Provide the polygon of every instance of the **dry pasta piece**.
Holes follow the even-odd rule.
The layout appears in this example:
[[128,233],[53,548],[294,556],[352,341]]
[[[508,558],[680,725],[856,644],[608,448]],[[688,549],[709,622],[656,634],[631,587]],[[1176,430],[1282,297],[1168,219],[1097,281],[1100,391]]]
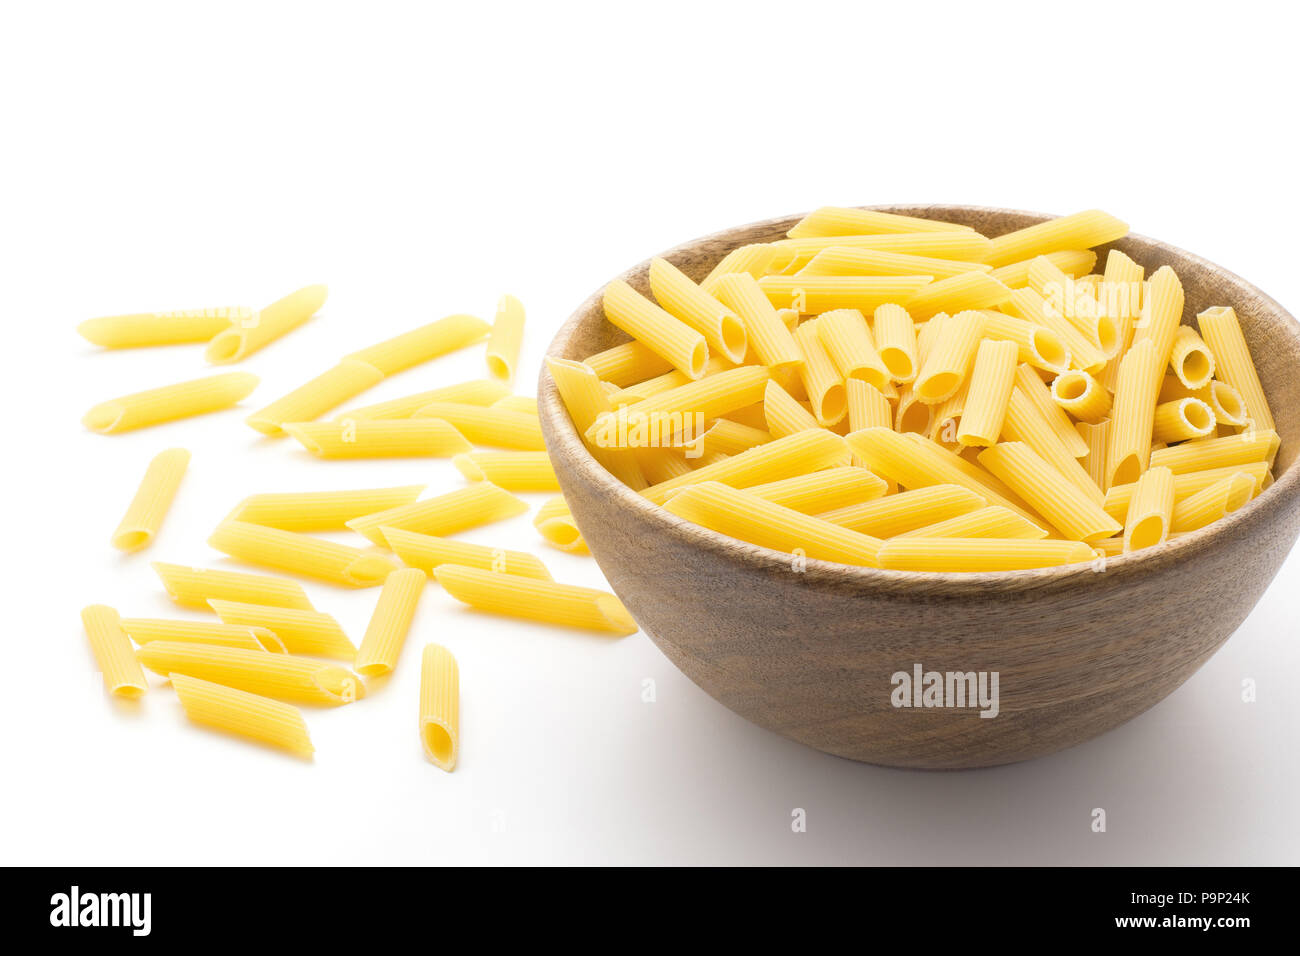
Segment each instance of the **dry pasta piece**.
[[1096,551],[1083,542],[1052,540],[1030,540],[1022,538],[985,538],[923,537],[896,537],[883,543],[880,552],[880,566],[892,570],[938,572],[985,572],[1035,569],[1089,562],[1095,559]]
[[835,236],[786,239],[769,244],[770,253],[765,265],[778,266],[765,271],[794,274],[804,267],[819,253],[830,248],[852,248],[963,261],[981,261],[987,253],[989,240],[975,231],[951,231]]
[[275,653],[286,653],[285,646],[275,633],[265,628],[202,621],[136,618],[124,619],[120,622],[122,628],[130,638],[139,645],[159,640],[188,643],[196,643],[265,651]]
[[369,364],[345,359],[339,364],[251,415],[245,421],[249,426],[269,436],[278,437],[286,434],[284,423],[309,422],[373,386],[383,379],[383,373]]
[[538,558],[528,553],[492,547],[413,532],[381,525],[380,530],[387,544],[404,564],[431,575],[435,569],[443,564],[455,564],[545,580],[552,580],[551,574]]
[[525,313],[522,303],[512,295],[504,295],[500,298],[486,349],[486,363],[491,374],[500,380],[511,381],[517,365],[523,337]]
[[746,352],[747,336],[744,324],[738,315],[709,293],[703,290],[667,260],[657,257],[651,260],[648,277],[651,290],[659,305],[670,314],[703,335],[711,352],[724,357],[735,365],[742,362]]
[[621,602],[613,595],[602,591],[456,565],[442,565],[433,572],[439,584],[454,598],[477,609],[493,613],[532,620],[628,635],[638,631],[636,623]]
[[822,345],[832,361],[841,380],[860,379],[878,388],[887,388],[891,378],[891,371],[880,356],[865,318],[860,311],[845,309],[824,313],[811,323]]
[[[1088,249],[1074,249],[1049,252],[1041,255],[1067,275],[1074,277],[1086,275],[1091,272],[1097,261],[1096,253]],[[1033,264],[1040,256],[1007,264],[992,270],[991,275],[1009,288],[1014,289],[1026,287],[1030,281],[1029,274]]]
[[121,626],[119,615],[113,608],[102,605],[91,605],[82,609],[81,614],[83,625],[102,675],[106,689],[110,694],[127,698],[138,698],[148,690],[147,681],[128,638]]
[[877,538],[889,538],[973,512],[985,506],[985,500],[981,495],[957,485],[940,484],[909,491],[904,491],[881,498],[835,509],[819,515],[825,520]]
[[774,436],[769,431],[725,418],[718,418],[711,425],[704,437],[704,453],[720,453],[733,455],[772,440]]
[[422,653],[420,704],[420,738],[427,759],[448,773],[454,770],[458,755],[459,729],[459,686],[458,665],[453,655],[444,647],[429,643]]
[[[579,435],[583,436],[599,415],[610,411],[612,406],[592,368],[583,363],[570,360],[546,358],[546,366]],[[635,457],[622,454],[587,443],[587,447],[598,462],[623,483],[634,490],[642,490],[648,483]]]
[[983,333],[984,317],[980,311],[963,311],[943,320],[931,347],[913,384],[913,392],[919,400],[928,404],[938,404],[956,393],[968,375]]
[[1013,386],[1019,350],[1013,341],[984,340],[979,343],[969,387],[956,437],[962,445],[994,445],[1000,436]]
[[1128,225],[1112,216],[1099,210],[1090,210],[1049,220],[993,238],[983,261],[998,267],[1046,253],[1066,249],[1090,248],[1120,239],[1128,234]]
[[780,276],[770,275],[757,280],[758,285],[774,307],[795,309],[804,314],[815,314],[842,308],[851,308],[866,312],[886,303],[905,302],[912,313],[916,314],[909,301],[932,282],[930,276]]
[[1175,503],[1171,521],[1171,533],[1183,533],[1193,531],[1220,519],[1237,510],[1251,500],[1254,493],[1255,481],[1248,473],[1241,472],[1217,482],[1201,491]]
[[760,277],[778,269],[770,268],[777,257],[782,258],[784,265],[795,256],[793,252],[780,249],[775,244],[756,243],[737,247],[721,259],[700,283],[701,289],[710,294],[717,294],[719,283],[724,276],[735,274],[747,274],[754,278]]
[[768,501],[749,491],[733,488],[717,482],[706,482],[681,490],[664,505],[671,513],[716,532],[763,547],[799,556],[866,567],[877,567],[875,556],[880,544],[878,539],[816,517]]
[[349,519],[414,502],[425,488],[422,484],[392,487],[334,491],[276,493],[253,494],[244,499],[228,514],[227,519],[299,532],[335,530],[346,530],[346,523]]
[[1076,419],[1091,424],[1096,424],[1106,419],[1111,410],[1112,398],[1101,383],[1085,371],[1076,369],[1063,372],[1051,383],[1051,395],[1056,404]]
[[1012,291],[986,272],[969,272],[937,281],[920,289],[903,303],[914,319],[928,318],[942,312],[955,313],[967,310],[987,309],[1002,305],[1010,300]]
[[704,421],[753,404],[763,399],[765,386],[771,377],[768,369],[758,366],[741,366],[682,385],[628,406],[616,413],[600,413],[584,435],[587,441],[604,448],[636,447],[622,440],[627,428],[635,427],[647,433],[648,439],[642,446],[662,444],[664,436],[689,431],[691,438],[703,430]]
[[113,546],[123,551],[131,552],[147,546],[156,534],[178,490],[190,460],[190,453],[181,447],[163,451],[152,459],[134,497],[111,539]]
[[1213,380],[1201,388],[1193,390],[1188,388],[1174,375],[1166,375],[1163,381],[1156,402],[1161,403],[1187,397],[1196,398],[1206,403],[1213,411],[1218,424],[1227,426],[1242,427],[1248,424],[1248,415],[1244,401],[1237,391],[1225,383]]
[[1035,258],[1030,271],[1030,287],[1043,297],[1047,308],[1067,320],[1108,358],[1117,354],[1122,344],[1122,333],[1120,321],[1101,308],[1092,292],[1091,283],[1076,280],[1061,270],[1045,256]]
[[350,661],[355,658],[357,650],[334,617],[318,611],[264,606],[213,599],[208,602],[222,623],[267,629],[277,636],[289,653],[330,657]]
[[973,538],[1008,538],[1041,539],[1047,537],[1047,532],[1014,512],[1000,506],[994,505],[981,508],[953,517],[904,532],[896,537]]
[[823,345],[818,330],[820,319],[814,319],[795,328],[794,336],[804,360],[800,367],[800,376],[819,424],[830,427],[843,418],[847,411],[843,382],[843,378]]
[[1156,344],[1149,339],[1135,342],[1121,360],[1111,416],[1112,426],[1109,434],[1107,452],[1107,487],[1135,481],[1148,466],[1155,410],[1155,400],[1164,366],[1156,357]]
[[872,209],[863,209],[846,207],[824,206],[808,214],[787,232],[787,236],[792,239],[847,235],[855,236],[883,233],[899,233],[954,232],[973,231],[971,227],[955,223],[895,214]]
[[315,457],[328,460],[422,457],[448,457],[472,450],[470,442],[455,426],[440,418],[354,420],[344,418],[326,422],[284,422],[281,428]]
[[1123,550],[1127,552],[1153,546],[1165,542],[1170,530],[1175,499],[1175,485],[1173,473],[1166,468],[1156,467],[1145,471],[1137,481],[1124,518]]
[[1071,364],[1071,353],[1060,336],[1048,328],[992,310],[983,310],[985,338],[1015,342],[1018,348],[1018,362],[1056,374],[1064,373]]
[[247,563],[293,572],[349,587],[370,587],[378,585],[396,565],[385,556],[295,532],[263,527],[239,521],[225,521],[215,530],[207,543],[214,548]]
[[764,410],[767,426],[773,437],[780,438],[803,431],[820,429],[821,426],[816,417],[808,408],[796,400],[775,381],[770,381],[766,388],[764,398]]
[[372,366],[385,377],[483,340],[490,333],[490,326],[480,318],[465,314],[454,314],[350,354],[344,357],[344,361],[354,361]]
[[1108,538],[1122,531],[1122,526],[1107,514],[1100,505],[1023,442],[1004,442],[984,450],[978,457],[979,462],[1026,501],[1067,538],[1086,542]]
[[453,457],[452,461],[456,468],[470,481],[488,481],[504,489],[515,491],[556,491],[561,490],[549,456],[545,451],[501,451],[461,453]]
[[818,252],[796,275],[929,275],[936,280],[974,271],[990,273],[992,267],[985,264],[850,247],[832,246]]
[[1180,325],[1176,330],[1169,363],[1178,378],[1187,388],[1194,390],[1207,386],[1213,377],[1215,370],[1215,358],[1192,326]]
[[1277,431],[1258,429],[1213,439],[1199,439],[1152,451],[1150,458],[1151,466],[1163,465],[1176,474],[1239,465],[1246,465],[1262,461],[1271,466],[1280,442]]
[[77,326],[77,332],[92,343],[108,348],[132,348],[176,344],[206,342],[236,322],[249,320],[252,310],[242,307],[219,307],[203,309],[117,315],[86,320]]
[[158,575],[170,597],[179,605],[208,610],[208,600],[212,598],[224,599],[247,603],[311,609],[312,605],[301,585],[293,580],[279,577],[223,570],[191,567],[154,561],[151,566]]
[[534,518],[534,526],[548,543],[562,551],[578,554],[590,554],[589,549],[569,510],[567,503],[562,496],[557,496],[542,504]]
[[746,273],[721,275],[714,291],[717,298],[739,315],[743,322],[749,350],[759,363],[770,368],[796,367],[804,360],[789,329],[754,278]]
[[[1257,495],[1262,491],[1269,472],[1268,462],[1258,461],[1245,464],[1213,468],[1201,471],[1192,471],[1174,475],[1174,500],[1178,501],[1197,493],[1225,478],[1229,478],[1239,473],[1249,474],[1255,483],[1253,494]],[[1137,487],[1136,482],[1112,487],[1107,493],[1104,508],[1118,520],[1123,520]]]
[[226,364],[240,361],[303,324],[313,316],[325,302],[328,292],[326,285],[312,285],[298,290],[249,315],[242,316],[211,338],[205,353],[206,360],[214,364]]
[[1239,393],[1244,402],[1250,419],[1258,428],[1275,429],[1275,423],[1254,363],[1240,327],[1235,311],[1230,307],[1214,307],[1199,313],[1197,319],[1201,333],[1210,348],[1217,363],[1220,378]]
[[415,419],[430,418],[443,420],[451,425],[472,443],[517,450],[544,450],[545,444],[537,415],[497,408],[445,402],[435,402],[424,406],[415,413]]
[[130,394],[98,404],[83,415],[82,422],[87,428],[102,434],[114,434],[229,408],[251,393],[260,381],[257,376],[243,372],[230,372]]
[[262,696],[208,681],[180,674],[170,675],[172,685],[188,718],[196,723],[283,749],[309,759],[314,751],[305,722],[300,712],[291,705]]
[[1013,390],[1008,402],[1002,435],[1008,441],[1023,443],[1053,468],[1055,472],[1075,486],[1077,491],[1099,506],[1104,502],[1104,495],[1089,473],[1065,447],[1047,421],[1042,416],[1018,385]]
[[1028,364],[1022,363],[1016,370],[1015,384],[1028,398],[1044,421],[1048,423],[1064,447],[1076,458],[1080,458],[1087,454],[1087,446],[1079,436],[1071,420],[1055,401],[1049,387]]
[[347,526],[377,545],[384,546],[385,540],[380,528],[385,526],[434,535],[447,535],[521,514],[529,510],[526,502],[487,481],[481,481],[442,495],[353,519],[347,522]]
[[868,427],[883,426],[888,427],[892,424],[893,410],[886,396],[882,391],[860,379],[851,378],[845,382],[849,427],[850,431],[856,431]]
[[595,372],[598,378],[620,387],[624,387],[672,370],[672,364],[638,341],[629,341],[585,358],[583,362]]
[[876,308],[873,315],[875,348],[882,361],[888,369],[893,380],[902,383],[912,383],[919,367],[915,324],[907,311],[897,304],[887,303]]
[[166,677],[181,674],[276,699],[333,706],[353,702],[365,696],[365,685],[359,677],[344,667],[312,658],[219,646],[154,640],[140,648],[135,654],[146,668]]
[[748,492],[772,503],[806,514],[814,515],[880,497],[887,492],[887,483],[862,467],[842,466],[749,487]]
[[492,403],[492,407],[510,411],[523,412],[535,415],[539,414],[539,404],[536,398],[532,396],[516,395],[507,395]]
[[1100,372],[1106,365],[1107,359],[1100,346],[1052,307],[1045,298],[1032,288],[1021,288],[1013,291],[1003,310],[1032,324],[1044,326],[1057,335],[1068,351],[1073,365],[1095,374]]
[[482,379],[467,381],[344,411],[336,414],[335,418],[356,420],[367,419],[400,419],[409,418],[422,407],[433,402],[441,401],[488,406],[492,405],[508,396],[510,390],[504,382]]
[[356,670],[365,677],[376,676],[390,673],[396,664],[416,610],[427,579],[425,572],[416,568],[404,568],[391,573],[385,581],[356,658]]
[[616,280],[606,287],[602,300],[605,316],[612,324],[621,329],[665,359],[693,380],[703,376],[709,353],[704,336],[643,296],[624,281]]
[[1106,451],[1111,424],[1110,419],[1094,424],[1081,422],[1076,425],[1076,432],[1087,446],[1087,454],[1078,459],[1085,469],[1093,483],[1102,489],[1106,484]]
[[1155,407],[1152,438],[1154,442],[1165,444],[1211,436],[1215,428],[1215,415],[1209,405],[1197,399],[1188,397],[1159,404]]

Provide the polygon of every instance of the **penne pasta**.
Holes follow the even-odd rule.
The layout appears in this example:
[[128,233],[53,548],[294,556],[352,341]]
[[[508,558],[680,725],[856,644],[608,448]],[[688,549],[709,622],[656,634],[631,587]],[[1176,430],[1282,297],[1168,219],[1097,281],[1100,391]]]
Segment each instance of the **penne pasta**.
[[527,503],[485,480],[457,490],[410,504],[377,512],[348,521],[347,526],[379,546],[385,546],[385,539],[380,529],[384,526],[439,536],[451,534],[518,515],[528,511]]
[[298,290],[253,313],[241,316],[211,338],[204,355],[207,361],[214,364],[226,364],[240,361],[308,321],[325,302],[328,292],[326,285],[312,285]]
[[[888,387],[892,374],[877,350],[872,334],[862,313],[856,310],[834,310],[824,313],[807,325],[812,325],[824,350],[834,364],[838,378],[844,381],[852,379],[864,381],[878,389]],[[808,375],[808,368],[806,363],[804,370]]]
[[576,429],[597,461],[622,482],[635,490],[646,487],[647,481],[634,457],[593,445],[586,440],[585,433],[601,414],[613,410],[610,401],[604,393],[594,371],[585,364],[569,360],[546,358],[546,365]]
[[508,386],[502,382],[484,379],[467,381],[344,411],[337,414],[335,419],[350,419],[354,421],[365,419],[402,419],[410,417],[423,406],[440,401],[489,406],[509,396]]
[[[909,302],[923,289],[931,283],[930,276],[802,276],[794,277],[769,275],[758,280],[757,284],[774,307],[794,309],[805,314],[816,314],[837,309],[848,308],[866,312],[886,303]],[[916,311],[908,304],[909,311],[916,315]]]
[[1153,546],[1164,542],[1169,534],[1175,500],[1175,486],[1173,473],[1166,468],[1156,467],[1149,469],[1141,475],[1135,485],[1124,519],[1123,551],[1127,552]]
[[[1254,482],[1253,494],[1257,495],[1262,491],[1269,472],[1268,464],[1262,461],[1175,474],[1173,480],[1175,502],[1180,501],[1226,478],[1230,478],[1239,473],[1249,474]],[[1104,506],[1108,513],[1118,520],[1124,520],[1137,487],[1136,483],[1113,486],[1107,493]]]
[[1151,452],[1150,465],[1168,467],[1176,475],[1188,472],[1265,462],[1271,467],[1279,445],[1278,433],[1271,430],[1249,430],[1235,435],[1190,441]]
[[1104,494],[1087,471],[1062,443],[1057,434],[1020,387],[1016,385],[1008,401],[1002,434],[1005,440],[1024,444],[1047,463],[1055,472],[1075,486],[1078,491],[1099,506],[1104,500]]
[[1122,527],[1076,484],[1060,473],[1025,443],[1012,441],[992,446],[979,454],[979,462],[1029,504],[1067,538],[1085,542],[1107,538],[1122,531]]
[[334,617],[319,611],[265,606],[211,599],[209,604],[222,623],[269,630],[279,639],[288,653],[329,657],[350,661],[354,660],[357,650]]
[[996,505],[976,509],[960,515],[904,532],[896,537],[972,538],[1007,538],[1040,539],[1047,537],[1048,532],[1008,509]]
[[948,399],[956,393],[969,374],[983,332],[984,315],[976,311],[964,311],[943,320],[913,384],[913,392],[920,401],[933,405]]
[[709,355],[704,336],[643,296],[622,280],[615,280],[606,287],[603,298],[603,308],[607,319],[692,379],[699,379],[704,373],[704,367]]
[[1135,481],[1148,466],[1154,421],[1155,399],[1164,366],[1156,357],[1156,344],[1150,340],[1136,342],[1121,360],[1111,416],[1112,425],[1108,438],[1106,487]]
[[1183,533],[1193,531],[1222,518],[1237,510],[1252,499],[1255,485],[1254,479],[1244,471],[1220,480],[1206,488],[1175,503],[1171,520],[1171,533]]
[[961,274],[937,281],[922,288],[904,302],[905,306],[914,319],[928,318],[942,312],[951,313],[992,308],[1006,303],[1011,298],[1012,291],[987,273],[975,271]]
[[453,457],[452,462],[465,478],[471,481],[487,481],[501,488],[512,491],[559,491],[560,487],[548,454],[544,451],[464,452]]
[[843,378],[822,342],[819,331],[820,318],[804,323],[795,329],[794,337],[803,359],[799,369],[801,379],[812,406],[812,411],[820,425],[831,426],[843,418],[847,411]]
[[883,543],[880,550],[880,562],[882,567],[892,570],[938,572],[982,572],[1024,570],[1088,562],[1095,559],[1097,553],[1086,544],[1077,541],[1031,540],[1020,538],[988,538],[920,537],[894,538]]
[[539,411],[539,405],[536,397],[520,395],[508,395],[492,403],[492,407],[500,409],[537,415]]
[[[654,446],[665,443],[665,437],[685,432],[690,440],[703,433],[705,420],[720,416],[763,400],[765,386],[771,377],[768,369],[758,366],[742,366],[684,384],[621,409],[616,413],[600,413],[583,435],[588,443],[607,449]],[[640,433],[639,437],[632,434],[633,427]]]
[[590,554],[589,550],[562,496],[557,496],[542,504],[533,520],[534,526],[547,542],[562,551],[578,554]]
[[1197,319],[1200,330],[1216,361],[1219,377],[1240,394],[1250,420],[1258,428],[1270,430],[1275,428],[1274,420],[1264,391],[1234,310],[1230,307],[1215,307],[1199,313]]
[[784,251],[773,244],[758,243],[741,246],[726,254],[700,283],[701,289],[707,293],[716,295],[721,281],[724,276],[735,274],[746,274],[755,279],[775,270],[769,268],[777,257],[787,261],[793,258],[793,251]]
[[1174,375],[1167,375],[1163,380],[1156,402],[1161,403],[1187,397],[1197,398],[1210,406],[1215,415],[1216,422],[1221,425],[1237,427],[1244,427],[1248,422],[1248,415],[1244,401],[1236,390],[1222,382],[1212,381],[1202,388],[1193,390],[1188,388]]
[[1061,337],[1048,328],[992,310],[983,310],[984,321],[984,336],[989,339],[1014,342],[1018,349],[1018,362],[1055,374],[1063,373],[1070,367],[1072,356]]
[[621,388],[670,371],[673,365],[638,341],[630,341],[588,357],[582,361],[601,379]]
[[[1041,255],[1067,275],[1074,277],[1084,276],[1091,272],[1097,261],[1097,254],[1089,249],[1076,249],[1072,250],[1057,250]],[[1040,256],[1015,262],[993,269],[990,274],[1011,289],[1023,288],[1029,285],[1029,275],[1032,265]]]
[[1181,320],[1184,303],[1184,293],[1178,277],[1170,267],[1162,266],[1150,278],[1143,310],[1134,333],[1134,345],[1148,339],[1153,342],[1154,357],[1161,378],[1169,364],[1173,345]]
[[214,598],[241,602],[294,608],[311,609],[312,605],[301,585],[290,579],[271,576],[223,570],[191,567],[154,561],[152,565],[172,600],[183,606],[209,610],[208,600]]
[[385,556],[295,532],[263,527],[239,521],[224,521],[208,540],[210,546],[244,562],[317,578],[347,587],[370,587],[379,585],[387,574],[397,566]]
[[252,310],[241,307],[214,308],[153,313],[124,314],[86,320],[77,326],[77,332],[93,344],[115,349],[206,342],[235,323],[248,321],[252,315]]
[[1089,248],[1117,240],[1129,234],[1127,224],[1100,210],[1090,210],[1056,218],[999,236],[991,239],[983,261],[998,267],[1059,250]]
[[703,444],[705,453],[718,453],[733,455],[772,440],[774,436],[766,430],[724,418],[718,418],[712,424],[704,436]]
[[398,419],[352,419],[344,417],[330,422],[284,422],[281,428],[315,457],[328,460],[421,457],[448,457],[470,451],[473,445],[455,426],[440,418]]
[[1003,309],[1014,316],[1047,328],[1057,336],[1068,351],[1073,365],[1094,374],[1098,373],[1105,367],[1107,359],[1100,346],[1051,306],[1045,298],[1032,288],[1015,289]]
[[230,372],[130,394],[98,404],[83,415],[82,422],[90,430],[105,434],[114,434],[229,408],[250,394],[260,381],[256,376],[242,372]]
[[496,378],[507,382],[512,380],[518,361],[523,338],[525,315],[524,307],[518,299],[510,295],[504,295],[500,298],[486,349],[486,363],[490,373]]
[[648,279],[652,293],[662,309],[703,335],[711,353],[724,357],[733,364],[740,364],[744,359],[747,347],[747,333],[741,318],[712,295],[701,288],[665,259],[655,257],[650,263]]
[[626,635],[636,633],[638,626],[621,602],[613,595],[602,591],[456,565],[442,565],[433,572],[438,582],[448,594],[465,604],[483,611],[531,620]]
[[544,450],[545,444],[537,415],[492,407],[444,402],[435,402],[424,406],[415,413],[414,419],[439,419],[448,423],[472,443],[515,450]]
[[774,504],[806,514],[814,515],[881,497],[888,490],[885,482],[864,468],[849,466],[843,466],[749,487],[748,492]]
[[1117,354],[1122,344],[1120,322],[1100,307],[1088,283],[1074,280],[1045,256],[1039,256],[1032,263],[1029,276],[1029,287],[1043,298],[1047,310],[1069,322],[1086,337],[1090,345],[1095,345],[1105,359]]
[[968,391],[961,414],[961,422],[956,435],[957,441],[966,446],[984,446],[996,444],[1001,434],[1014,381],[1019,349],[1014,342],[986,339],[979,343]]
[[346,530],[346,522],[350,519],[415,501],[424,489],[423,485],[337,491],[254,494],[241,501],[225,520],[241,521],[285,530],[305,532],[310,531]]
[[383,379],[383,373],[367,363],[345,359],[337,365],[244,419],[249,426],[269,436],[278,437],[286,434],[284,423],[309,422],[373,386]]
[[482,319],[466,314],[453,314],[345,356],[344,362],[353,361],[371,366],[385,377],[481,341],[489,335],[491,328]]
[[[1087,448],[1087,454],[1078,459],[1085,469],[1093,483],[1100,488],[1106,487],[1106,453],[1111,423],[1109,419],[1095,424],[1081,422],[1076,425],[1076,433],[1080,436]],[[1119,515],[1116,520],[1122,519],[1123,515]]]
[[163,451],[153,458],[126,512],[111,539],[112,545],[122,551],[131,552],[144,548],[153,540],[178,490],[191,457],[186,449],[174,448]]
[[382,525],[380,531],[390,549],[394,551],[403,563],[431,575],[436,568],[444,564],[457,564],[507,574],[513,574],[545,580],[552,580],[551,574],[540,560],[531,554],[469,543],[451,539],[417,533]]
[[1209,405],[1197,399],[1188,397],[1158,404],[1154,412],[1152,437],[1154,442],[1165,444],[1211,436],[1215,428],[1215,415]]
[[1176,330],[1170,358],[1170,365],[1178,379],[1189,389],[1196,390],[1208,386],[1215,371],[1215,358],[1192,326],[1180,325]]
[[[974,231],[956,231],[831,236],[779,240],[766,247],[772,250],[765,263],[765,272],[795,273],[804,267],[820,252],[830,248],[853,248],[952,260],[981,261],[987,253],[989,239]],[[766,269],[766,265],[778,265],[782,268]]]
[[219,646],[154,640],[136,651],[137,658],[147,668],[165,677],[179,674],[204,680],[275,699],[333,706],[353,702],[365,696],[365,684],[347,668],[312,658]]
[[84,628],[108,692],[113,695],[133,699],[142,696],[148,689],[147,681],[126,634],[122,629],[119,615],[113,608],[102,605],[91,605],[82,609],[81,616]]
[[985,500],[981,495],[957,485],[937,484],[839,508],[819,515],[825,520],[877,538],[890,538],[976,511],[985,506]]
[[216,683],[180,674],[170,675],[173,688],[188,718],[196,723],[274,746],[304,757],[309,757],[315,752],[305,723],[300,712],[292,706],[266,697]]
[[881,360],[887,368],[893,381],[904,383],[912,383],[919,368],[916,328],[908,312],[897,304],[883,304],[874,311],[874,343]]
[[847,235],[862,235],[882,233],[903,233],[954,232],[971,231],[971,227],[958,224],[895,214],[869,209],[824,206],[805,216],[786,233],[792,239]]
[[457,661],[447,649],[439,645],[429,644],[424,649],[422,656],[420,703],[420,738],[427,759],[448,773],[454,770],[458,755],[459,727],[459,682]]
[[881,426],[888,427],[892,424],[893,410],[886,396],[882,391],[860,379],[850,378],[845,382],[848,421],[850,431],[857,431],[863,428]]
[[392,572],[385,581],[356,658],[356,669],[364,677],[378,676],[390,673],[395,667],[416,611],[421,594],[428,579],[424,571],[416,568],[404,568]]
[[287,652],[284,644],[274,632],[263,627],[201,621],[136,618],[120,620],[121,628],[135,643],[142,645],[157,640],[187,643],[195,643],[280,653]]
[[796,367],[804,360],[790,330],[782,320],[762,289],[751,275],[743,273],[721,275],[713,294],[742,318],[749,351],[759,364],[772,368]]
[[1112,408],[1112,398],[1100,382],[1083,370],[1076,369],[1063,372],[1053,381],[1050,389],[1052,398],[1059,407],[1079,421],[1091,424],[1096,424],[1106,419]]
[[818,252],[795,274],[800,276],[817,275],[870,275],[887,276],[910,275],[928,275],[937,280],[971,272],[991,272],[992,267],[984,264],[858,248],[832,246]]

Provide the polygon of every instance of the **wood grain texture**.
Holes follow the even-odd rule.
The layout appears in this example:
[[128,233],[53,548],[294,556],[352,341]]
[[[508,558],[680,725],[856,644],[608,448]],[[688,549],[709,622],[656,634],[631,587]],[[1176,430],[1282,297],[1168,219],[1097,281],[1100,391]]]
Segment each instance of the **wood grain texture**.
[[[823,751],[861,761],[901,767],[948,769],[997,765],[1045,755],[1095,737],[1150,708],[1186,681],[1232,634],[1256,603],[1300,534],[1300,474],[1294,462],[1300,441],[1300,326],[1281,306],[1242,279],[1194,255],[1140,235],[1113,244],[1150,271],[1167,263],[1177,271],[1186,292],[1184,324],[1209,305],[1235,307],[1274,411],[1281,440],[1273,485],[1247,507],[1180,540],[1094,566],[983,574],[930,574],[854,568],[812,560],[796,572],[790,556],[731,539],[674,517],[617,482],[583,447],[545,369],[538,384],[542,425],[559,480],[579,527],[612,587],[654,642],[694,682],[729,708],[759,725]],[[934,671],[999,671],[1000,715],[983,720],[976,709],[894,709],[889,675],[918,663]],[[663,256],[697,281],[736,245],[779,239],[799,215],[731,229],[672,249]],[[577,360],[627,338],[603,320],[598,289],[559,331],[548,354]],[[961,222],[993,237],[1052,217],[1041,214],[962,206],[884,206],[883,211]],[[648,260],[620,277],[647,293]]]

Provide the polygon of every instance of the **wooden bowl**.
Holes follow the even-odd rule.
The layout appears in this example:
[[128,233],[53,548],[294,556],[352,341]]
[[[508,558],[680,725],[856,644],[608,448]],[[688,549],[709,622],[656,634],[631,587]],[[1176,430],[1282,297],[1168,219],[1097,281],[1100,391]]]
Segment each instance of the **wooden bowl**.
[[[1143,236],[1131,235],[1114,244],[1150,271],[1166,263],[1175,269],[1186,291],[1185,324],[1209,305],[1235,306],[1272,406],[1281,440],[1273,485],[1243,509],[1178,541],[1105,561],[1104,565],[978,574],[924,573],[863,569],[809,559],[800,572],[791,556],[729,538],[678,518],[627,488],[597,463],[582,444],[545,368],[539,386],[541,422],[560,482],[577,524],[611,585],[652,640],[694,682],[733,711],[763,727],[828,753],[877,764],[917,768],[969,768],[1002,764],[1045,755],[1100,735],[1153,706],[1189,678],[1242,623],[1278,570],[1300,533],[1300,473],[1294,463],[1300,440],[1300,326],[1281,306],[1242,279],[1192,254]],[[990,720],[974,708],[895,708],[891,675],[915,669],[940,672],[998,672],[1000,712]],[[799,216],[741,226],[681,245],[662,255],[697,281],[736,245],[780,239]],[[627,338],[603,319],[599,289],[576,311],[552,342],[551,355],[578,360]],[[1042,214],[963,206],[886,206],[884,211],[961,222],[993,237],[1050,218]],[[647,261],[620,277],[647,294]]]

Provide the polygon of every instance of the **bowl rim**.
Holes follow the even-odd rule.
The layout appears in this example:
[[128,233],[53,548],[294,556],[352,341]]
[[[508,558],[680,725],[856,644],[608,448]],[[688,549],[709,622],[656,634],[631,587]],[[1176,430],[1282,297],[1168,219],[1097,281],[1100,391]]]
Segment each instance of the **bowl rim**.
[[[1277,521],[1280,513],[1300,503],[1300,461],[1298,457],[1272,484],[1244,506],[1199,529],[1140,551],[1100,557],[1095,561],[1047,568],[984,572],[936,572],[878,569],[808,558],[799,575],[808,583],[847,589],[870,587],[876,592],[931,600],[936,597],[967,598],[971,596],[1072,587],[1102,571],[1109,582],[1119,583],[1177,567],[1195,558],[1229,531],[1251,535]],[[757,570],[789,570],[791,555],[728,536],[678,517],[624,484],[598,462],[580,438],[559,395],[546,363],[542,362],[538,385],[539,413],[551,455],[565,455],[582,480],[660,527],[661,532],[724,560],[750,565]],[[1240,286],[1281,318],[1300,352],[1300,324],[1282,305],[1235,273],[1181,248],[1132,231],[1125,236],[1185,258]],[[741,224],[690,240],[650,257],[670,259],[693,251],[704,243],[734,242],[735,235],[751,230],[784,230],[805,216],[807,212]],[[1059,217],[1034,211],[970,205],[917,203],[846,207],[910,215],[948,210],[981,215],[1013,215],[1044,221]],[[583,319],[600,301],[606,282],[579,305],[555,334],[544,357],[559,357]],[[646,259],[613,278],[631,282],[645,275],[651,260]]]

